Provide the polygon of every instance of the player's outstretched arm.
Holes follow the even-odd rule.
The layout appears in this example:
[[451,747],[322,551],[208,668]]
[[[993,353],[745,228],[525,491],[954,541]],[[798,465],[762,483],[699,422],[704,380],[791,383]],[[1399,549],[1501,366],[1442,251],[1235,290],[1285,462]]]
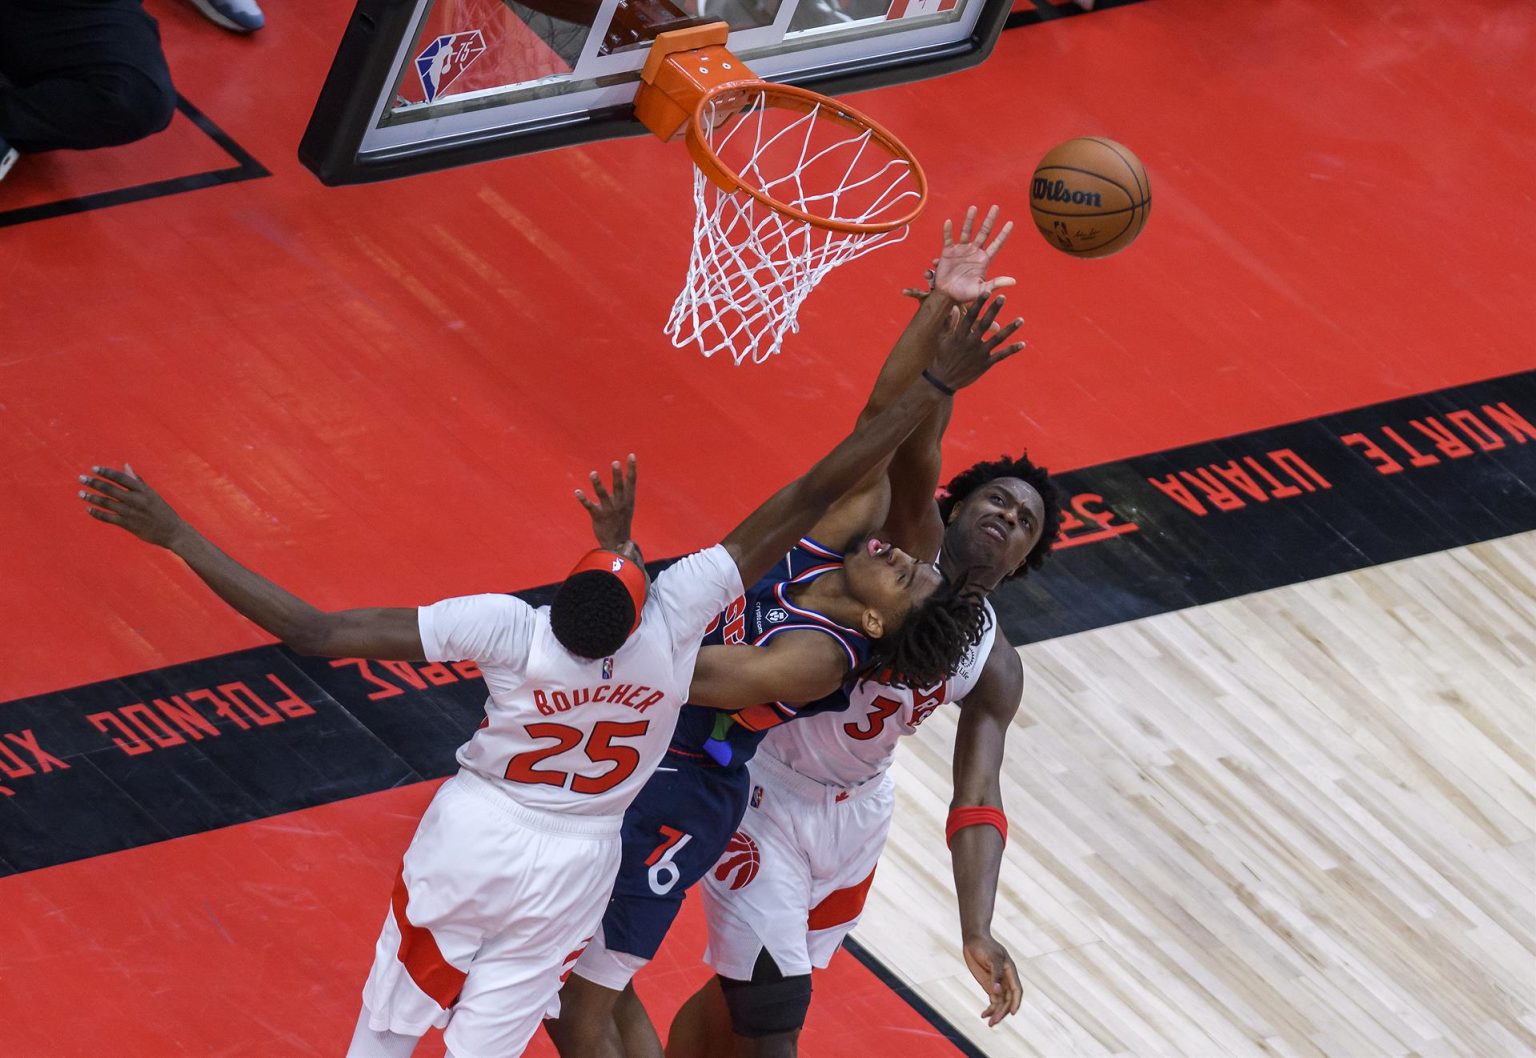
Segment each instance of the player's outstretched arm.
[[420,660],[424,657],[415,608],[360,609],[332,612],[320,610],[227,556],[184,519],[128,466],[121,470],[97,465],[79,480],[93,491],[79,491],[89,515],[103,522],[118,526],[145,541],[175,553],[226,603],[300,653],[336,657],[361,657],[400,660]]
[[[962,953],[968,968],[986,993],[989,1005],[980,1013],[992,1027],[1019,1009],[1023,992],[1016,966],[1006,948],[992,936],[991,926],[1005,840],[994,826],[976,825],[954,831],[950,847],[962,933]],[[1023,680],[1022,662],[1013,647],[999,633],[977,684],[961,704],[953,760],[954,789],[951,809],[983,807],[1002,810],[1000,774],[1008,729],[1021,701]]]
[[1003,345],[1008,333],[986,334],[996,316],[997,305],[987,306],[984,298],[977,298],[954,325],[967,339],[939,343],[929,367],[886,409],[857,425],[854,431],[808,471],[773,495],[722,541],[738,565],[744,583],[754,583],[816,522],[817,517],[887,456],[946,396],[975,382],[997,364],[1017,353],[1023,344]]
[[850,668],[847,651],[835,640],[818,632],[793,631],[773,637],[766,646],[734,645],[709,645],[700,649],[688,696],[688,703],[732,711],[775,700],[791,703],[813,702],[838,690]]
[[[923,559],[936,558],[944,530],[933,499],[941,471],[941,442],[952,412],[952,402],[946,401],[913,432],[895,453],[888,468],[889,497],[884,534],[903,543],[905,549]],[[1011,232],[1013,223],[1006,223],[993,241],[987,243],[998,213],[995,206],[987,214],[973,242],[971,235],[974,208],[968,212],[958,242],[952,238],[952,226],[946,223],[944,248],[929,274],[931,284],[927,290],[906,292],[927,302],[937,299],[944,303],[963,302],[1014,284],[1014,278],[1005,276],[988,279],[986,273]],[[1011,336],[1024,322],[1016,319],[1005,330]]]
[[[870,419],[892,403],[932,360],[935,347],[954,323],[958,307],[1016,282],[1010,277],[987,278],[985,273],[1013,227],[1007,223],[989,244],[999,208],[990,208],[973,237],[977,209],[969,207],[956,242],[953,221],[944,222],[944,245],[927,274],[930,286],[903,292],[920,300],[917,311],[887,356],[860,416],[860,422]],[[914,540],[886,520],[897,482],[894,470],[902,452],[918,443],[924,448],[935,448],[949,418],[949,401],[942,402],[914,431],[889,464],[878,466],[831,507],[810,532],[818,540],[838,540],[886,521],[888,533],[910,551]],[[934,478],[938,473],[935,457]]]

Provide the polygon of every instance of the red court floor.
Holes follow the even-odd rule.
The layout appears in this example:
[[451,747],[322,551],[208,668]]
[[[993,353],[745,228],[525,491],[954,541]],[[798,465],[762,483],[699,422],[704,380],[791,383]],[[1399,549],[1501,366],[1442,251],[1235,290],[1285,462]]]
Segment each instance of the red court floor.
[[[341,0],[267,5],[268,28],[248,39],[222,33],[173,0],[152,0],[180,93],[272,173],[268,177],[0,228],[0,626],[0,703],[268,642],[170,559],[83,516],[73,477],[92,463],[128,461],[226,549],[320,606],[395,605],[551,582],[567,569],[586,519],[569,495],[588,469],[632,449],[642,468],[636,535],[656,557],[707,545],[843,434],[911,306],[898,292],[918,278],[947,218],[993,201],[1024,222],[1001,257],[1031,348],[961,398],[946,444],[946,469],[1024,447],[1050,467],[1078,467],[1536,367],[1531,178],[1536,161],[1536,7],[1514,1],[1223,4],[1162,0],[1010,29],[983,66],[944,79],[861,94],[855,101],[911,142],[928,170],[934,198],[907,242],[847,266],[813,294],[781,356],[758,368],[673,349],[659,333],[686,266],[691,219],[686,152],[638,137],[376,185],[326,190],[296,160],[296,146],[350,7]],[[9,936],[0,957],[0,1024],[15,1055],[316,1055],[341,1053],[395,865],[430,789],[419,785],[0,880]],[[1046,245],[1027,224],[1027,177],[1045,149],[1078,134],[1106,134],[1136,149],[1150,173],[1155,205],[1139,243],[1110,260],[1072,261]],[[184,115],[162,136],[118,151],[27,158],[0,187],[0,212],[233,165]],[[957,1053],[860,966],[841,956],[842,1006],[819,1004],[806,1055]],[[700,976],[695,927],[644,986],[661,1011]]]

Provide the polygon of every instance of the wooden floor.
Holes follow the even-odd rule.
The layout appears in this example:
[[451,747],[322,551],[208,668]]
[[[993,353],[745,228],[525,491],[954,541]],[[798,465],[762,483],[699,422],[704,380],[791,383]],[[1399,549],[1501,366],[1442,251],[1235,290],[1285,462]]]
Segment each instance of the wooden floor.
[[900,758],[898,820],[858,937],[994,1058],[1242,1058],[1265,1055],[1341,1058],[1520,1058],[1536,1054],[1536,537],[1528,534],[1029,646],[1022,650],[1029,686],[1010,738],[1004,790],[1011,828],[996,930],[1028,979],[1021,1013],[991,1032],[974,1015],[983,1003],[957,955],[958,929],[942,843],[954,714],[938,712]]

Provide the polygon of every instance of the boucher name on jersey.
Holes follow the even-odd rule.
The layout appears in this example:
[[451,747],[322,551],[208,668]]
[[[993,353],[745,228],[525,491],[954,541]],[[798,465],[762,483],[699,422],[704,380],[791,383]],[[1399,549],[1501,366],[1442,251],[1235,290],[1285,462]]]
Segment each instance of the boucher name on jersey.
[[996,617],[989,602],[986,607],[986,629],[980,641],[968,651],[955,673],[935,686],[921,689],[894,687],[868,681],[854,685],[849,691],[846,711],[820,713],[770,731],[761,750],[804,776],[830,786],[853,788],[880,776],[890,767],[899,739],[914,732],[938,706],[965,698],[977,683],[996,637]]

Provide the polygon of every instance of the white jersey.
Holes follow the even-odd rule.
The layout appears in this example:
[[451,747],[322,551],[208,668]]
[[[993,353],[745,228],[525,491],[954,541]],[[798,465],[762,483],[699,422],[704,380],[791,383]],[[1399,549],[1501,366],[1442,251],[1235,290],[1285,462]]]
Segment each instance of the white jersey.
[[827,786],[852,789],[884,774],[892,763],[899,738],[913,733],[938,706],[965,698],[978,682],[996,637],[996,617],[989,601],[986,605],[986,628],[980,641],[968,651],[952,676],[933,687],[917,690],[887,686],[870,681],[856,684],[848,693],[850,701],[846,710],[820,713],[774,728],[767,736],[759,750],[800,775]]
[[664,755],[687,695],[705,626],[744,591],[738,569],[722,545],[687,556],[661,573],[650,588],[638,629],[614,656],[591,661],[569,653],[554,639],[547,606],[536,609],[509,595],[481,595],[450,599],[419,609],[419,628],[428,661],[474,660],[482,671],[489,691],[485,719],[473,737],[456,751],[460,765],[494,781],[507,796],[528,808],[613,818],[616,823]]

